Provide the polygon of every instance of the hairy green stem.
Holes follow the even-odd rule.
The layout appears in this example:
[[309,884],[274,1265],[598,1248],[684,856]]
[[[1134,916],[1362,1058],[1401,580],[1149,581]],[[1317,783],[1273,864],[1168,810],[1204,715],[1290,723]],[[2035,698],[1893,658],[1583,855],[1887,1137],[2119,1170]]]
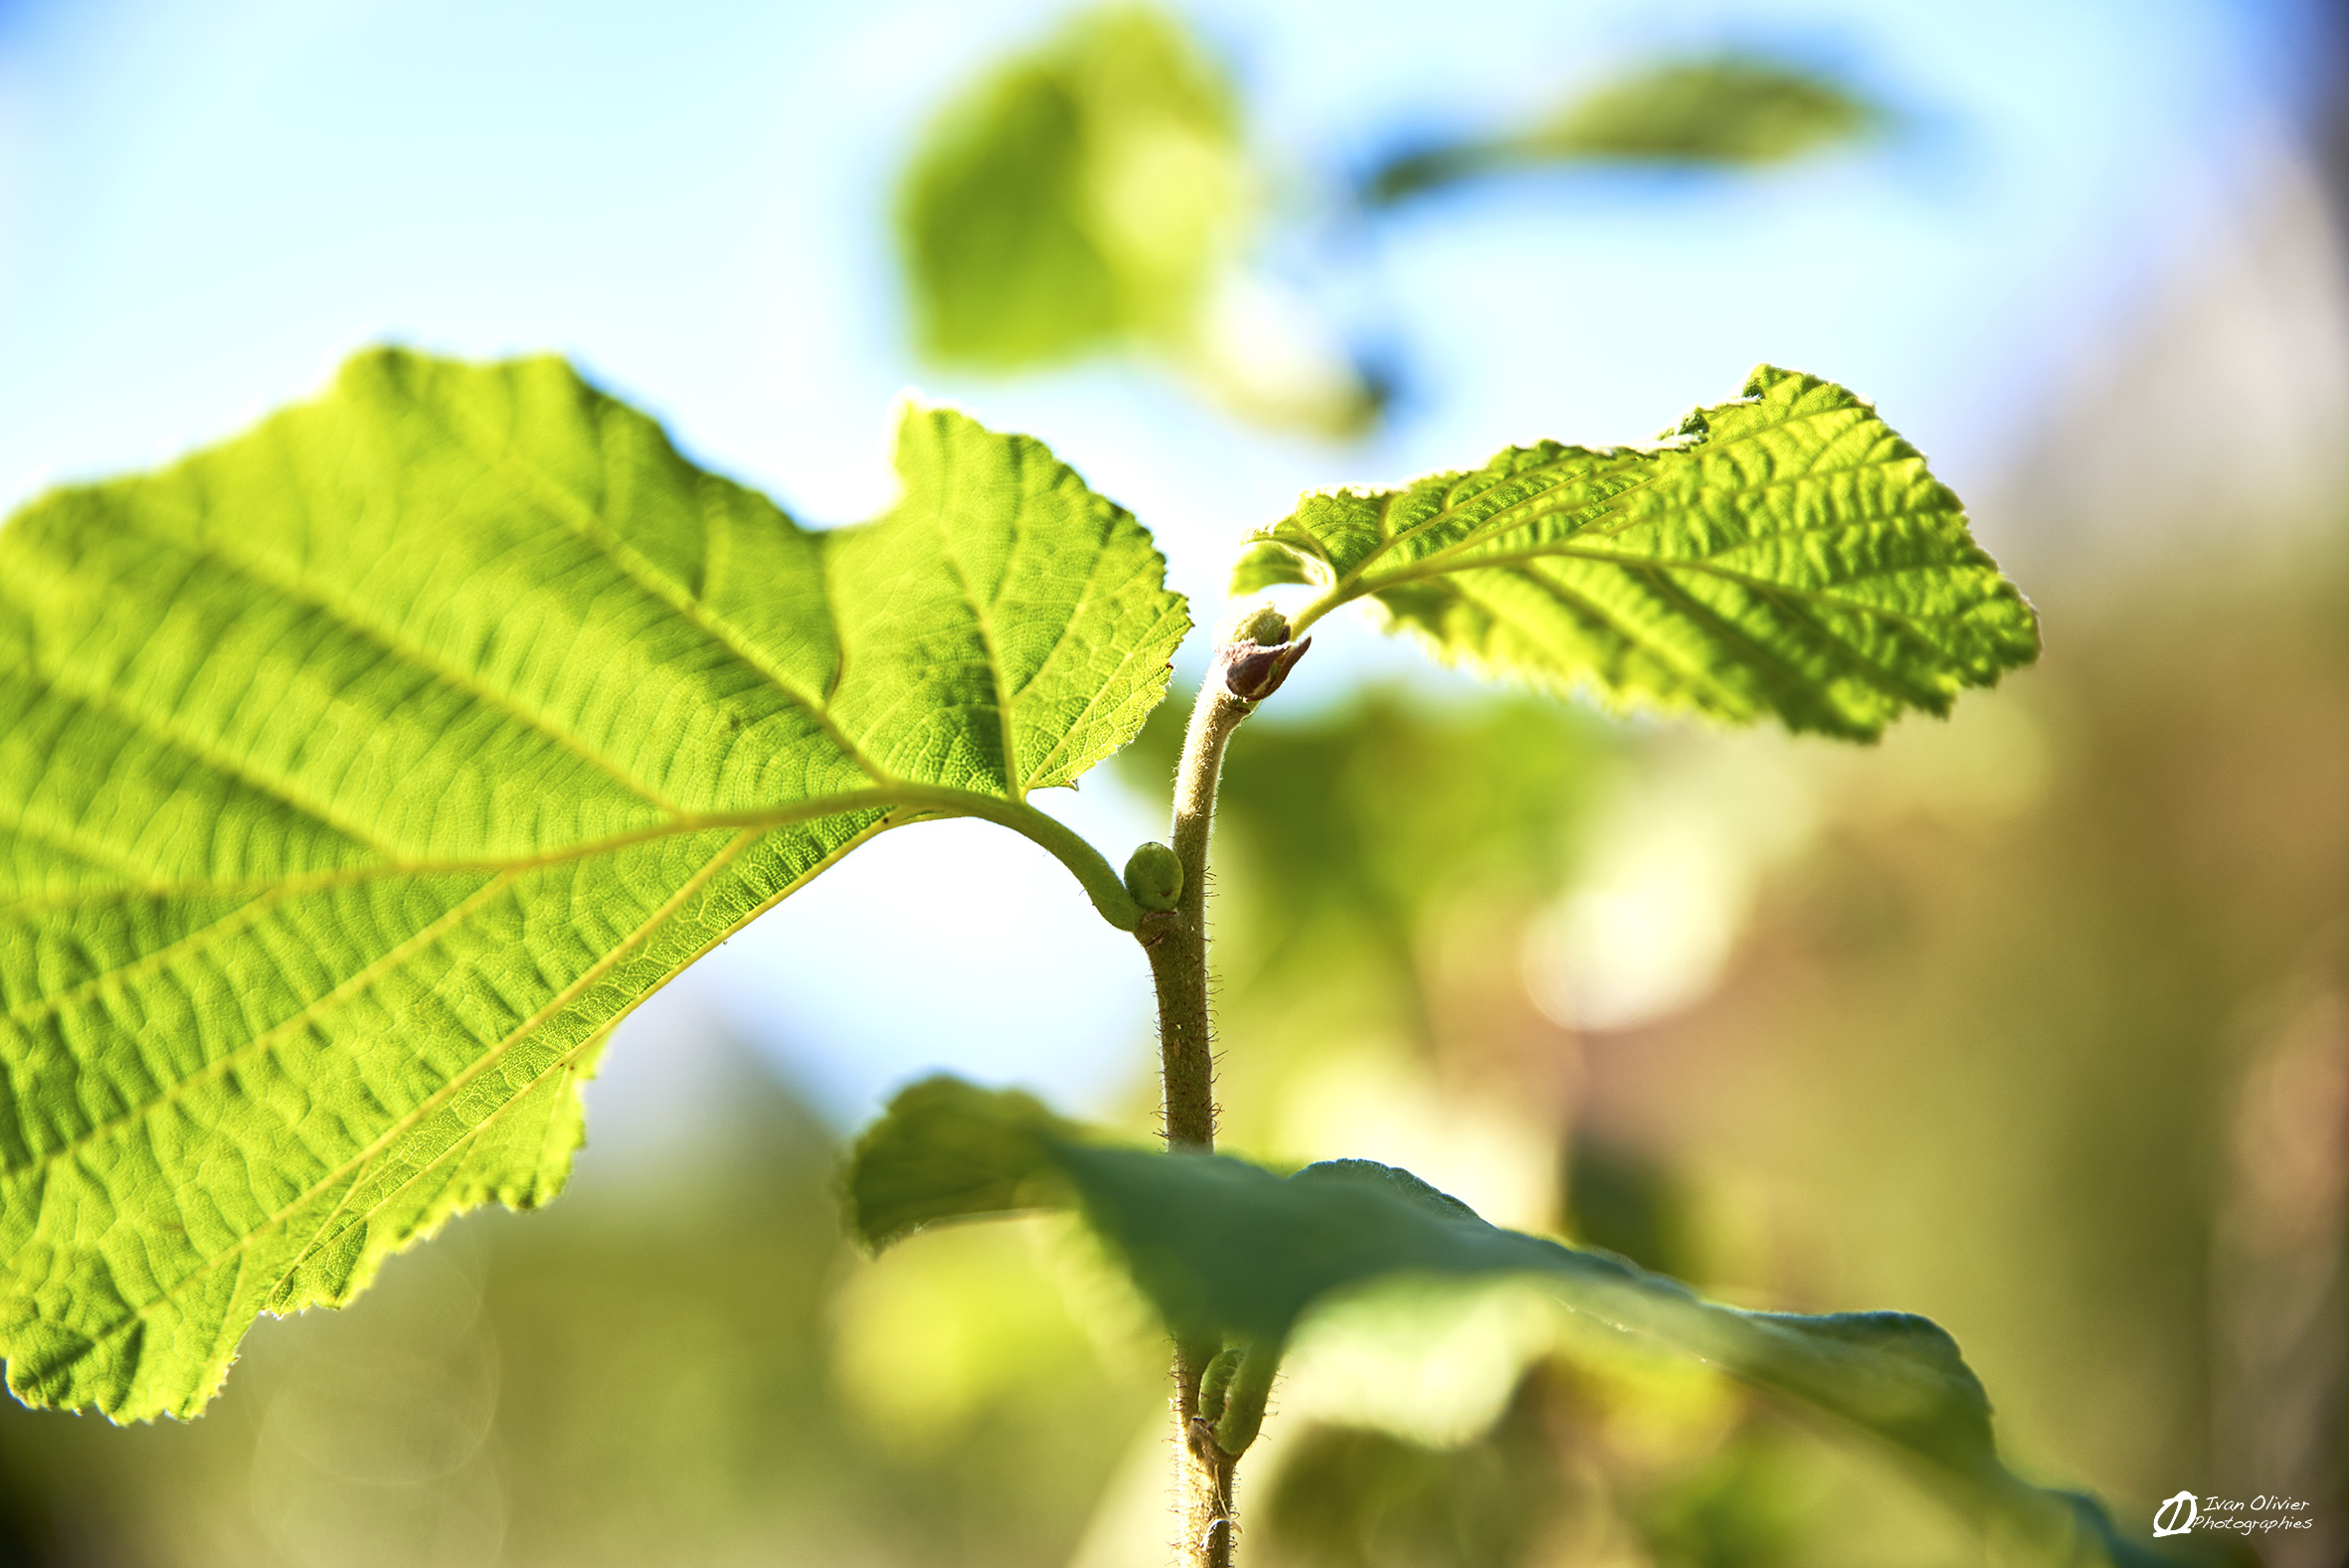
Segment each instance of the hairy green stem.
[[[1172,843],[1182,876],[1174,910],[1144,914],[1134,931],[1149,957],[1159,1005],[1165,1139],[1170,1151],[1210,1152],[1214,1143],[1213,1036],[1206,963],[1207,855],[1214,805],[1225,747],[1232,733],[1261,700],[1276,690],[1307,644],[1288,640],[1267,645],[1245,640],[1219,646],[1194,704],[1174,784]],[[1183,1568],[1230,1568],[1235,1530],[1230,1492],[1236,1458],[1216,1443],[1212,1422],[1202,1417],[1199,1398],[1202,1375],[1219,1348],[1215,1339],[1177,1335],[1173,1375]]]
[[1214,1141],[1211,1021],[1207,992],[1205,903],[1208,845],[1217,783],[1226,742],[1254,705],[1233,696],[1223,683],[1220,664],[1210,674],[1195,702],[1175,782],[1172,844],[1182,874],[1174,911],[1146,915],[1136,932],[1150,958],[1157,991],[1162,1055],[1164,1133],[1170,1150],[1210,1150]]

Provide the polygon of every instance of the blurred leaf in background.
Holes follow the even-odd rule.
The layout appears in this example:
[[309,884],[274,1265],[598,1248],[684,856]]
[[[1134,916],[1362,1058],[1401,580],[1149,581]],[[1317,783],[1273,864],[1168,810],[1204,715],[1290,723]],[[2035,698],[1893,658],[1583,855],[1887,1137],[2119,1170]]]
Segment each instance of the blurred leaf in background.
[[1661,62],[1589,88],[1548,115],[1514,131],[1421,146],[1388,159],[1364,184],[1365,200],[1381,206],[1491,175],[1565,164],[1621,163],[1753,168],[1790,161],[1878,133],[1889,121],[1884,111],[1825,74],[1757,58],[1733,57]]
[[942,361],[1003,371],[1056,362],[1130,338],[1180,341],[1189,331],[1209,287],[1245,231],[1250,191],[1233,91],[1221,73],[1174,19],[1149,8],[1123,7],[1080,13],[1043,48],[999,65],[946,108],[932,126],[903,179],[898,216],[919,346]]
[[1337,437],[1355,436],[1376,418],[1383,394],[1297,305],[1239,267],[1255,228],[1261,180],[1247,153],[1236,92],[1220,68],[1175,17],[1145,6],[1120,6],[1080,12],[1040,48],[999,64],[941,111],[916,152],[899,187],[897,223],[918,348],[938,364],[998,373],[1044,368],[1092,353],[1135,347],[1171,364],[1213,400],[1259,424]]
[[[1433,907],[1462,896],[1546,895],[1574,862],[1579,813],[1612,778],[1624,740],[1589,710],[1518,693],[1460,692],[1444,703],[1395,687],[1372,687],[1318,716],[1291,721],[1271,712],[1236,738],[1226,762],[1218,804],[1216,859],[1231,869],[1218,888],[1228,940],[1217,957],[1228,986],[1290,984],[1345,993],[1378,979],[1413,987],[1415,930]],[[1112,766],[1137,786],[1157,788],[1174,768],[1186,717],[1170,703]]]
[[1530,1379],[1501,1420],[1480,1439],[1457,1448],[1433,1447],[1374,1429],[1319,1425],[1292,1445],[1263,1504],[1263,1529],[1280,1561],[1323,1568],[1513,1568],[1529,1560],[1564,1502],[1536,1389]]
[[[1551,1359],[1530,1366],[1498,1420],[1467,1443],[1440,1446],[1375,1428],[1318,1424],[1294,1441],[1264,1502],[1263,1528],[1272,1561],[1292,1568],[1516,1568],[1589,1561],[1652,1563],[1664,1568],[1759,1568],[1805,1560],[1806,1536],[1826,1523],[1833,1492],[1809,1444],[1729,1393],[1714,1421],[1635,1433],[1623,1428],[1623,1412],[1674,1394],[1623,1370],[1601,1375]],[[1962,1561],[1966,1543],[1950,1530],[1951,1559]]]
[[1616,1144],[1594,1132],[1571,1139],[1564,1176],[1563,1232],[1576,1243],[1617,1253],[1650,1270],[1697,1283],[1706,1278],[1702,1253],[1691,1236],[1687,1199],[1671,1166],[1644,1152]]

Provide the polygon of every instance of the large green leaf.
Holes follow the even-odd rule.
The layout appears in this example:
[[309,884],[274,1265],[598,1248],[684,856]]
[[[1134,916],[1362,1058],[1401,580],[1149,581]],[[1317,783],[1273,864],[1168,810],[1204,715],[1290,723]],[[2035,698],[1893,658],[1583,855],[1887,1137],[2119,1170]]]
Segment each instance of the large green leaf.
[[1747,1311],[1702,1301],[1681,1284],[1613,1256],[1497,1228],[1406,1172],[1359,1159],[1312,1165],[1286,1178],[1228,1156],[1169,1153],[1117,1145],[1053,1117],[1032,1099],[937,1078],[907,1089],[860,1141],[842,1180],[850,1228],[871,1247],[885,1246],[931,1223],[1038,1208],[1079,1207],[1175,1330],[1277,1347],[1307,1310],[1345,1291],[1405,1274],[1541,1280],[1571,1309],[1700,1357],[1760,1389],[1888,1443],[2057,1560],[2158,1562],[2119,1538],[2093,1501],[2030,1486],[2006,1470],[1995,1452],[1988,1399],[1949,1335],[1925,1318],[1894,1311],[1803,1315]]
[[1368,597],[1445,658],[1552,688],[1586,687],[1613,706],[1692,711],[1738,722],[1773,715],[1792,728],[1869,739],[1906,708],[1943,713],[1956,693],[2036,658],[2039,634],[2032,609],[1970,536],[1960,501],[1927,471],[1923,458],[1851,392],[1813,377],[1761,366],[1738,401],[1692,413],[1669,441],[1651,448],[1509,447],[1478,471],[1431,474],[1397,490],[1309,493],[1291,516],[1252,536],[1234,574],[1234,593],[1305,583],[1324,591],[1293,619],[1298,631],[1338,605]]
[[1515,167],[1597,162],[1754,167],[1790,160],[1863,136],[1883,123],[1883,112],[1821,74],[1760,59],[1730,57],[1661,62],[1597,86],[1537,122],[1508,133],[1418,148],[1385,162],[1366,182],[1365,191],[1373,202],[1388,202]]
[[1002,370],[1055,361],[1125,336],[1182,340],[1190,331],[1203,294],[1240,236],[1245,175],[1232,96],[1221,77],[1175,22],[1151,8],[1124,6],[1081,13],[1041,49],[1003,64],[953,101],[930,128],[904,178],[897,216],[920,345],[934,358]]
[[1108,865],[1022,799],[1026,790],[1067,783],[1131,736],[1160,696],[1186,616],[1144,530],[1035,443],[944,411],[908,408],[896,443],[903,499],[874,524],[821,534],[680,457],[654,425],[546,359],[478,368],[382,351],[354,359],[328,395],[161,472],[49,494],[0,531],[0,1347],[20,1398],[131,1417],[196,1411],[216,1388],[254,1315],[347,1301],[391,1251],[486,1198],[530,1207],[558,1190],[582,1132],[577,1088],[616,1021],[694,958],[876,831],[925,815],[979,814],[1027,830],[1072,864],[1112,918],[1134,918]]

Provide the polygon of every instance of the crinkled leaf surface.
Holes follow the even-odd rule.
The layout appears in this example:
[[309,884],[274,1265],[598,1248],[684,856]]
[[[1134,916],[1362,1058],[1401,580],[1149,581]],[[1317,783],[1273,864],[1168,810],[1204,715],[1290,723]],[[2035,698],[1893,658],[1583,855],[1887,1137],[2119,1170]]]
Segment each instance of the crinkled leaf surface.
[[126,1418],[196,1411],[216,1388],[254,1315],[348,1300],[389,1252],[486,1198],[526,1207],[554,1195],[582,1134],[577,1087],[617,1019],[700,953],[878,830],[925,813],[1019,817],[1024,790],[1068,782],[1131,736],[1160,695],[1186,616],[1144,530],[1036,444],[944,411],[909,409],[897,438],[903,499],[876,523],[822,534],[680,457],[654,425],[545,358],[480,368],[384,351],[354,359],[328,395],[161,472],[51,493],[0,530],[0,1346],[19,1397]]
[[1183,336],[1202,295],[1239,235],[1245,180],[1235,107],[1227,84],[1174,20],[1151,8],[1120,6],[1081,14],[1036,52],[1005,63],[949,105],[930,129],[903,178],[897,218],[919,343],[942,361],[1007,369],[1056,361],[1122,336]]
[[1112,1144],[1053,1117],[1031,1099],[938,1078],[908,1089],[860,1141],[843,1178],[849,1225],[865,1243],[879,1248],[929,1223],[1036,1208],[1079,1207],[1174,1328],[1278,1345],[1313,1305],[1382,1278],[1417,1274],[1541,1280],[1571,1308],[1706,1359],[1760,1389],[1864,1431],[1917,1462],[2064,1561],[2159,1562],[2118,1537],[2092,1500],[2028,1486],[1997,1460],[1986,1394],[1947,1333],[1926,1319],[1897,1311],[1802,1315],[1746,1311],[1702,1301],[1683,1285],[1614,1257],[1493,1227],[1460,1202],[1396,1168],[1355,1159],[1314,1165],[1285,1178],[1229,1156],[1166,1153]]
[[1755,166],[1787,161],[1862,136],[1882,123],[1883,114],[1843,86],[1818,73],[1763,59],[1733,58],[1664,61],[1589,88],[1543,120],[1512,133],[1420,148],[1386,162],[1366,184],[1371,200],[1389,202],[1505,169],[1566,163],[1615,162]]
[[1929,473],[1922,457],[1850,391],[1810,376],[1762,366],[1737,401],[1692,414],[1669,442],[1652,448],[1509,447],[1478,471],[1435,473],[1398,489],[1308,494],[1293,515],[1251,537],[1233,578],[1237,595],[1279,584],[1312,584],[1325,592],[1296,617],[1299,629],[1336,605],[1368,597],[1446,659],[1552,688],[1586,688],[1615,707],[1689,711],[1737,722],[1773,715],[1791,728],[1869,739],[1906,708],[1944,713],[1955,694],[2036,658],[2039,634],[2033,610],[1971,538],[1959,499]]

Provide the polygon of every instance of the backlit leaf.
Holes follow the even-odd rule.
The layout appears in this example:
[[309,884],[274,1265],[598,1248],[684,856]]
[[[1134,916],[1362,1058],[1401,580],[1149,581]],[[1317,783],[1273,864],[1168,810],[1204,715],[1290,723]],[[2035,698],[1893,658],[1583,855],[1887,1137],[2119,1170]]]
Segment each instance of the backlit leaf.
[[[1403,1275],[1541,1280],[1571,1309],[1702,1358],[1755,1387],[1889,1444],[2061,1561],[2158,1562],[2119,1538],[2092,1500],[2032,1487],[2006,1470],[1995,1453],[1988,1398],[1948,1334],[1925,1318],[1892,1311],[1803,1315],[1740,1310],[1700,1300],[1687,1287],[1616,1257],[1497,1228],[1404,1170],[1349,1159],[1310,1166],[1286,1178],[1225,1155],[1174,1154],[1117,1145],[1074,1132],[1028,1100],[941,1080],[910,1089],[861,1142],[846,1178],[850,1190],[894,1189],[897,1216],[911,1211],[905,1194],[925,1180],[916,1148],[937,1141],[957,1151],[938,1195],[938,1218],[982,1216],[985,1190],[1018,1193],[1004,1211],[1062,1203],[1078,1207],[1176,1330],[1277,1346],[1311,1307],[1349,1290]],[[882,1245],[911,1227],[877,1227],[852,1203],[850,1224],[869,1245]],[[983,1171],[972,1152],[983,1149],[998,1163]]]
[[526,1208],[557,1192],[582,1133],[577,1088],[616,1021],[690,960],[870,835],[921,815],[982,815],[1028,830],[1080,871],[1108,914],[1125,898],[1110,867],[1023,802],[1026,790],[1069,782],[1130,737],[1160,696],[1186,616],[1144,530],[1029,438],[997,435],[953,412],[908,408],[896,440],[902,500],[869,526],[810,533],[761,496],[691,465],[650,422],[545,359],[476,368],[389,350],[355,358],[328,395],[160,472],[51,493],[0,530],[0,1339],[18,1396],[127,1418],[196,1411],[217,1387],[254,1315],[348,1301],[389,1253],[487,1198]]
[[1922,457],[1851,392],[1809,376],[1762,366],[1737,401],[1691,414],[1669,441],[1651,448],[1510,447],[1477,471],[1436,473],[1394,490],[1309,493],[1291,516],[1252,536],[1233,576],[1235,594],[1301,583],[1324,591],[1292,619],[1299,631],[1331,608],[1367,597],[1445,659],[1554,689],[1585,688],[1613,707],[1689,711],[1739,723],[1771,715],[1793,728],[1868,740],[1905,709],[1943,713],[1957,692],[2036,658],[2039,636],[2034,611],[1970,536],[1959,499],[1928,472]]

